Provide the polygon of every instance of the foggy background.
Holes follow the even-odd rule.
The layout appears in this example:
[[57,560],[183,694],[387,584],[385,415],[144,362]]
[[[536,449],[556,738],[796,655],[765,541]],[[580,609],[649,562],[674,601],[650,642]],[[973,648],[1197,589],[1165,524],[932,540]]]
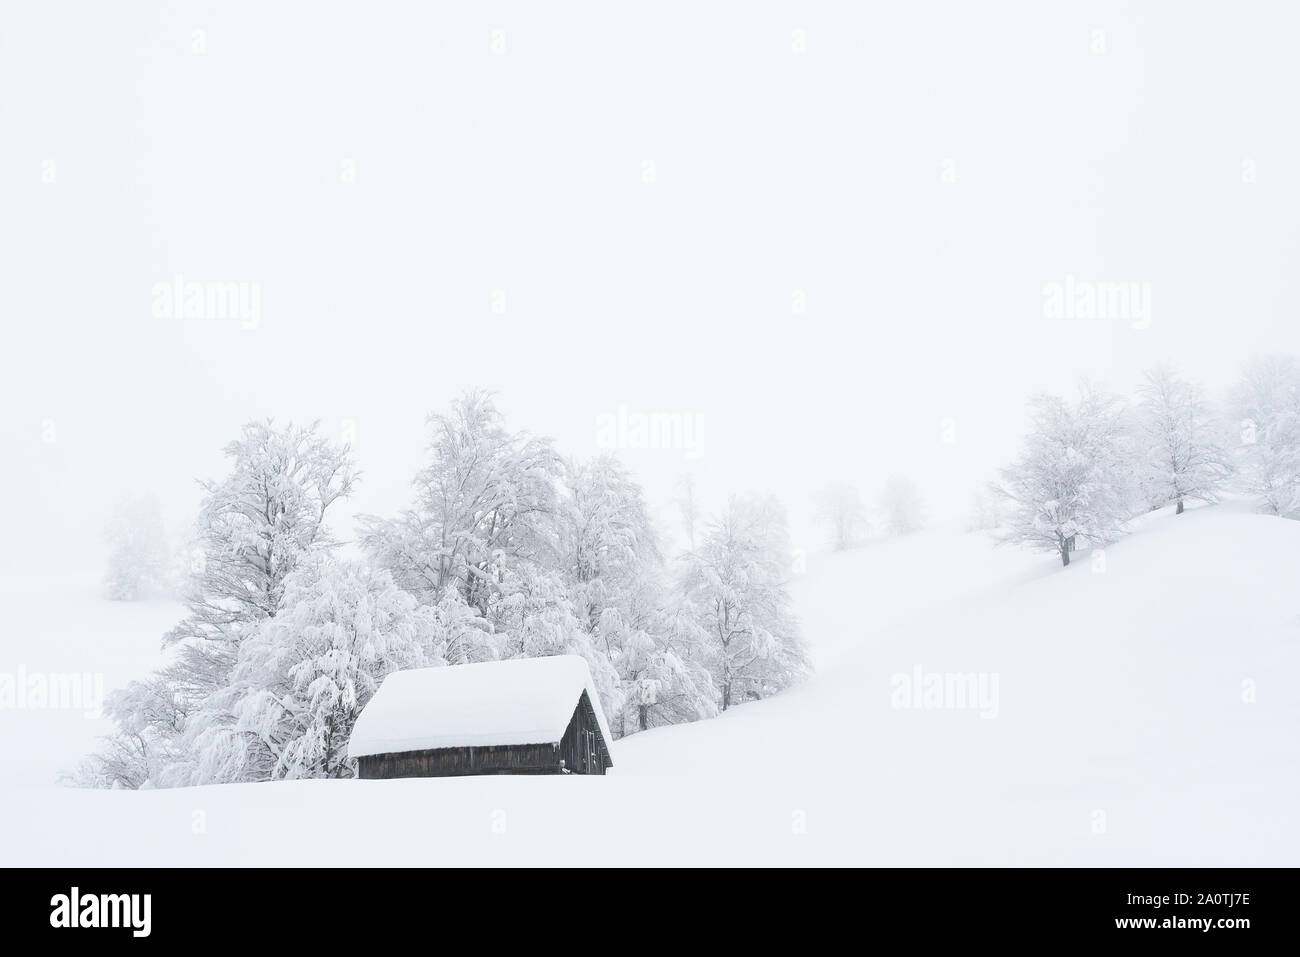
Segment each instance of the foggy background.
[[[891,472],[915,479],[936,518],[964,516],[972,490],[1015,454],[1030,392],[1070,392],[1081,373],[1129,393],[1143,368],[1166,359],[1219,393],[1253,352],[1300,351],[1291,294],[1298,251],[1295,11],[1281,4],[686,4],[32,3],[7,0],[0,12],[0,284],[6,571],[28,575],[101,560],[100,530],[124,493],[156,492],[174,535],[191,520],[200,496],[194,479],[224,474],[221,449],[250,417],[320,422],[330,435],[351,427],[364,480],[333,524],[347,538],[353,513],[392,514],[410,501],[410,480],[425,459],[426,416],[472,385],[496,391],[509,428],[553,436],[565,455],[596,455],[596,417],[618,411],[696,415],[703,424],[701,455],[677,448],[621,451],[667,525],[679,476],[693,474],[708,512],[734,492],[775,493],[789,507],[795,545],[815,550],[825,538],[812,524],[815,491],[833,481],[852,482],[871,504]],[[1043,285],[1066,277],[1151,283],[1151,324],[1044,319]],[[260,284],[261,323],[154,319],[152,287],[175,277]]]

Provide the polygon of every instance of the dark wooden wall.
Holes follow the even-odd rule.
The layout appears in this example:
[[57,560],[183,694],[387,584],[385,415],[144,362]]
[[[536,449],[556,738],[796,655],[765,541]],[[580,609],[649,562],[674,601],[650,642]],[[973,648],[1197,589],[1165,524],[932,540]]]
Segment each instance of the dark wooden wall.
[[[500,746],[449,748],[369,755],[358,758],[358,777],[365,779],[377,779],[502,774],[559,774],[565,771],[581,774],[604,774],[612,761],[587,695],[584,690],[561,741],[557,744],[532,744]],[[593,758],[587,745],[595,744]]]
[[362,756],[358,760],[358,776],[363,779],[384,778],[429,777],[493,774],[561,774],[559,749],[553,743],[504,746],[449,748]]
[[[612,765],[607,745],[602,736],[587,694],[584,690],[570,722],[560,743],[560,754],[565,762],[565,768],[574,773],[604,775],[607,767]],[[594,735],[594,755],[587,745],[589,734]]]

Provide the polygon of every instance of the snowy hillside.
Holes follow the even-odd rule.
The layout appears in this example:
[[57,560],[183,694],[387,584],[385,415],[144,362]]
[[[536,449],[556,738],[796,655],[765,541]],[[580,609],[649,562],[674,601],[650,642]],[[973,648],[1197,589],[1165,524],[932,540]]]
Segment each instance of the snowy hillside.
[[[158,640],[185,612],[180,602],[161,600],[122,602],[105,599],[102,572],[86,571],[47,575],[17,574],[8,569],[0,577],[0,600],[9,611],[0,675],[55,674],[76,679],[80,691],[89,675],[91,690],[102,696],[151,671],[162,663]],[[11,710],[0,706],[0,751],[4,756],[2,786],[49,786],[60,772],[71,767],[95,745],[97,737],[112,730],[111,722],[80,707],[58,709],[15,707]]]
[[[1296,816],[1300,798],[1300,593],[1295,576],[1300,524],[1220,506],[1151,516],[1101,557],[1083,553],[1065,570],[1050,556],[992,548],[982,535],[941,528],[844,553],[813,556],[793,592],[818,671],[810,681],[778,697],[731,710],[719,719],[647,732],[614,744],[614,772],[607,778],[493,778],[278,783],[135,792],[75,790],[12,782],[0,790],[0,813],[28,824],[5,843],[12,864],[778,864],[1294,864],[1300,857]],[[26,735],[52,748],[44,712],[0,714],[5,746]],[[931,699],[909,683],[934,675],[950,695]],[[950,692],[969,674],[975,699],[955,699]],[[601,836],[587,843],[568,839],[577,828]]]

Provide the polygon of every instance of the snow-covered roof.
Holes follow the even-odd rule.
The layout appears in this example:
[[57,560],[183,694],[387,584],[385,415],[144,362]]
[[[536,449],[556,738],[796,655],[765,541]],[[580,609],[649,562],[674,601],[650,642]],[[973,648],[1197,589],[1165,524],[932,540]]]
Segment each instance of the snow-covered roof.
[[518,744],[559,743],[570,721],[582,692],[586,691],[607,748],[613,743],[586,661],[575,654],[398,671],[387,676],[357,719],[348,747],[349,757],[452,747],[479,747]]

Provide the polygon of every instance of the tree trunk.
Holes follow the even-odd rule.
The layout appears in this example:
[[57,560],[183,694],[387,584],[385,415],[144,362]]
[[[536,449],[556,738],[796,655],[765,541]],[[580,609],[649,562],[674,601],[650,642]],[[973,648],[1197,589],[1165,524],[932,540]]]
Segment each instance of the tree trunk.
[[639,712],[638,721],[640,730],[644,731],[648,729],[648,709],[646,705],[641,705],[639,708]]
[[1184,502],[1181,496],[1177,499],[1176,510],[1176,514],[1182,514],[1184,510]]
[[722,710],[724,711],[728,709],[730,705],[731,691],[731,685],[729,681],[723,685],[722,706]]
[[1069,539],[1063,539],[1060,548],[1060,552],[1063,566],[1068,566],[1070,562],[1070,554]]

